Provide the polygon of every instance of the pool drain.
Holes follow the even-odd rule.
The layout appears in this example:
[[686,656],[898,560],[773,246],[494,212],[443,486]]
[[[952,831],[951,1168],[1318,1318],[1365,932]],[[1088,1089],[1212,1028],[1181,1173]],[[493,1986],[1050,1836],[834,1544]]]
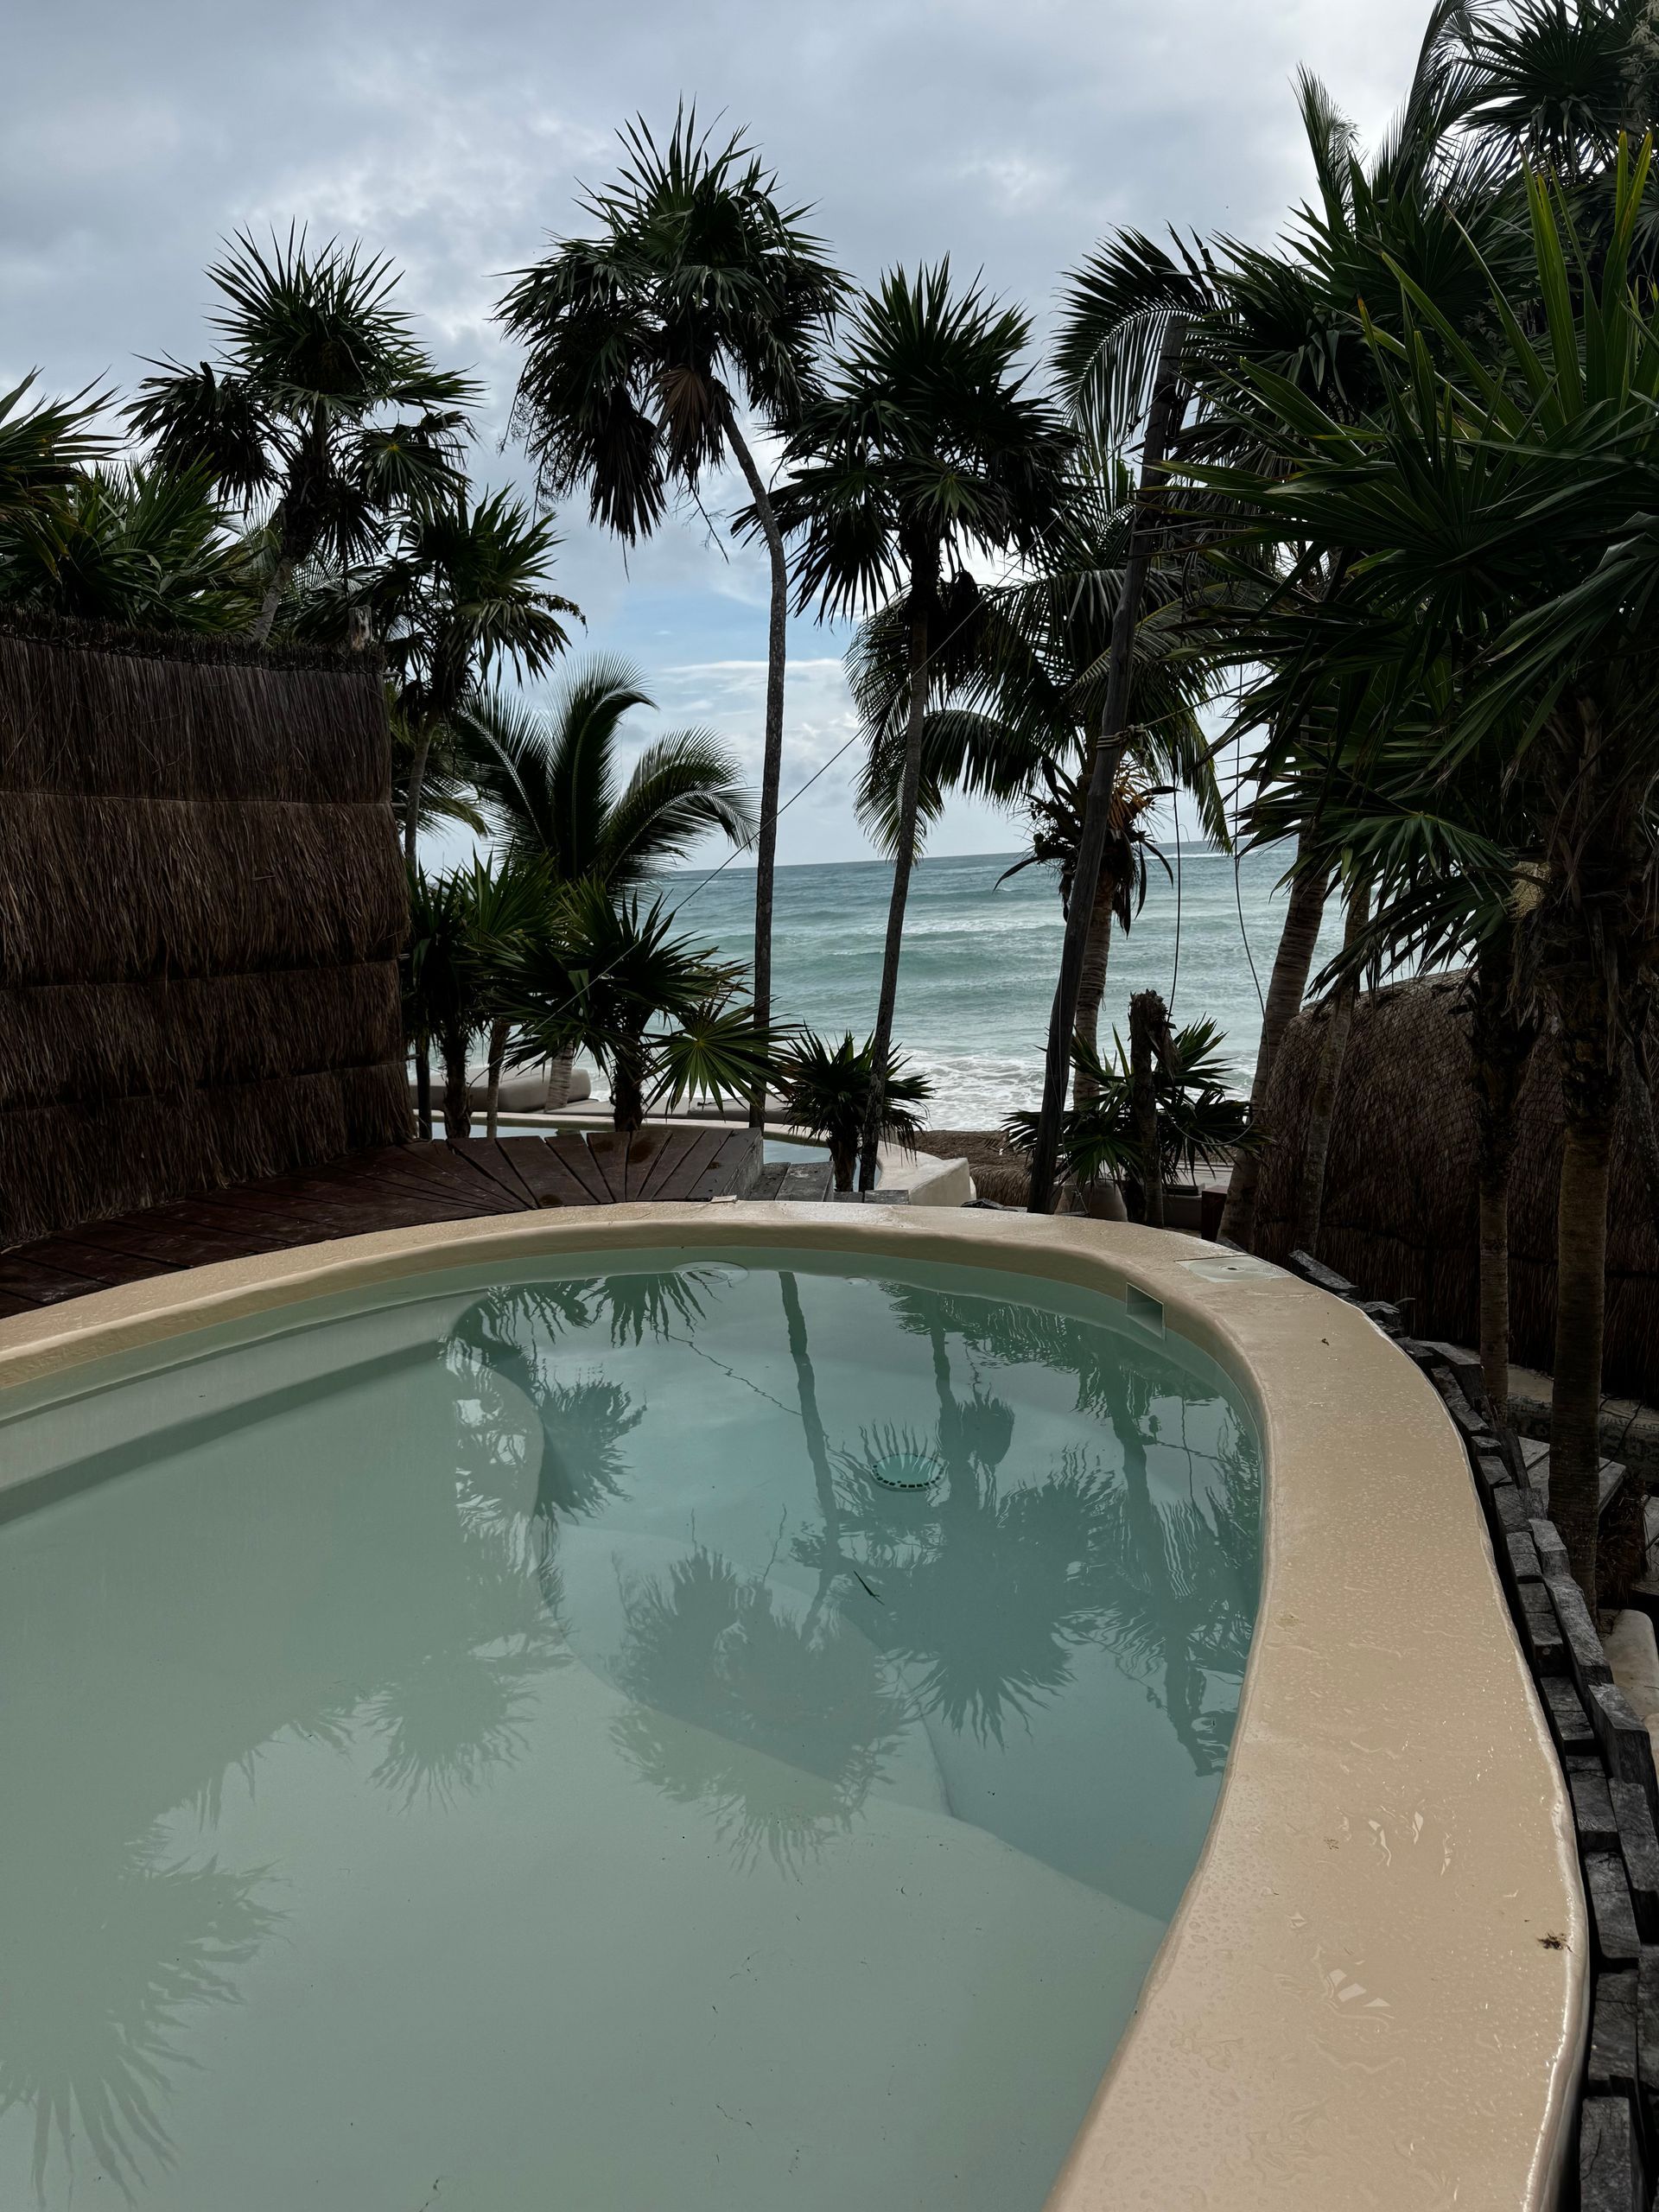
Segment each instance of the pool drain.
[[898,1449],[872,1461],[869,1471],[876,1481],[891,1490],[914,1492],[930,1488],[944,1471],[939,1462],[930,1455],[914,1449]]

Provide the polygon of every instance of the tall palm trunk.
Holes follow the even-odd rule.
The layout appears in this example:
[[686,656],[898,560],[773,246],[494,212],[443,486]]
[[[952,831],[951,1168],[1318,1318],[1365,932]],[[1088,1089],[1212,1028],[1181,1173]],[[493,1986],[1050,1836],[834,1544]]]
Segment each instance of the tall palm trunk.
[[423,1140],[430,1140],[432,1134],[431,1057],[429,1039],[423,1039],[416,1043],[415,1052],[417,1133]]
[[432,726],[424,720],[416,737],[410,766],[404,826],[404,849],[406,865],[412,869],[416,863],[419,817],[425,772],[432,742]]
[[885,1115],[887,1083],[908,887],[914,859],[926,697],[929,616],[932,598],[931,578],[912,574],[906,753],[900,788],[895,861],[873,1049],[870,1086],[861,1141],[858,1189],[865,1193],[874,1188],[880,1135]]
[[[1322,923],[1326,893],[1322,877],[1298,874],[1293,877],[1285,919],[1270,980],[1249,1101],[1250,1127],[1270,1139],[1264,1110],[1271,1078],[1286,1027],[1301,1007]],[[1255,1205],[1260,1171],[1260,1154],[1253,1149],[1235,1157],[1219,1234],[1247,1250],[1253,1249]]]
[[641,1126],[645,1117],[644,1097],[644,1072],[643,1058],[626,1051],[613,1055],[611,1071],[611,1082],[613,1129],[620,1133],[632,1132]]
[[[776,847],[783,740],[789,575],[784,543],[766,486],[727,404],[726,433],[748,486],[767,547],[771,571],[767,671],[760,802],[756,836],[756,878],[753,992],[753,1017],[758,1027],[765,1031],[772,1020],[772,935]],[[749,1102],[749,1127],[764,1127],[766,1090],[764,1077],[757,1084]]]
[[443,1116],[446,1139],[462,1140],[470,1135],[470,1107],[467,1075],[467,1036],[465,1031],[449,1031],[441,1039],[444,1074]]
[[1627,994],[1628,1026],[1622,1047],[1624,1088],[1639,1164],[1646,1187],[1655,1234],[1659,1236],[1659,1120],[1656,1116],[1654,1088],[1649,1071],[1649,1048],[1655,999],[1652,980],[1644,971]]
[[569,1102],[576,1049],[574,1045],[554,1055],[550,1062],[550,1081],[545,1105],[548,1111],[560,1111]]
[[1509,1427],[1510,1261],[1510,1192],[1520,1094],[1537,1033],[1536,1018],[1514,1009],[1514,931],[1508,925],[1478,948],[1474,966],[1471,1077],[1476,1111],[1479,1220],[1479,1349],[1484,1380],[1494,1421],[1502,1428]]
[[1567,1548],[1574,1576],[1592,1611],[1597,1602],[1599,1426],[1605,1294],[1606,1217],[1611,1139],[1619,1090],[1620,1058],[1607,982],[1592,956],[1548,971],[1559,1020],[1565,1135],[1557,1217],[1557,1303],[1550,1434],[1550,1510]]
[[[1328,1156],[1348,1041],[1359,988],[1357,971],[1344,977],[1332,995],[1325,1015],[1307,1129],[1294,1221],[1293,1246],[1317,1255],[1321,1235]],[[1350,890],[1344,950],[1351,951],[1370,918],[1370,881],[1357,878]]]
[[492,1141],[497,1137],[499,1098],[505,1047],[512,1023],[498,1016],[492,1023],[487,1046],[486,1135]]
[[1121,765],[1127,747],[1135,639],[1143,587],[1159,532],[1149,495],[1160,478],[1179,413],[1183,320],[1177,315],[1168,321],[1160,353],[1143,442],[1135,511],[1111,633],[1105,695],[1086,788],[1076,873],[1077,890],[1068,916],[1047,1039],[1043,1097],[1031,1161],[1028,1211],[1046,1213],[1052,1210],[1062,1116],[1068,1086],[1079,980]]
[[[1107,979],[1116,883],[1109,869],[1103,865],[1097,880],[1081,970],[1073,1033],[1073,1043],[1086,1045],[1090,1054],[1097,1055],[1099,1016]],[[1073,1103],[1081,1106],[1096,1095],[1098,1085],[1079,1068],[1073,1074]]]
[[1144,1220],[1148,1226],[1162,1229],[1165,1220],[1162,1165],[1157,1111],[1154,1058],[1168,1046],[1168,1018],[1166,1005],[1159,993],[1150,990],[1132,996],[1128,1012],[1132,1122],[1141,1166]]
[[249,642],[262,648],[268,645],[276,613],[295,573],[298,562],[295,556],[286,551],[280,554],[257,611],[246,632]]

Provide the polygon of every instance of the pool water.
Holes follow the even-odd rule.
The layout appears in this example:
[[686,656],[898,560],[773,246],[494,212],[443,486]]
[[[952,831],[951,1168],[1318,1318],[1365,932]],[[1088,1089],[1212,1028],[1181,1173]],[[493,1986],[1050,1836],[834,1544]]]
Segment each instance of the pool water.
[[1209,1822],[1254,1621],[1259,1465],[1249,1414],[1214,1364],[1105,1300],[1001,1276],[881,1262],[878,1277],[776,1252],[550,1262],[533,1276],[444,1275],[80,1373],[73,1396],[0,1423],[0,1464],[39,1478],[0,1495],[0,2205],[127,2203],[165,2212],[657,2212],[1038,2210],[1124,2024]]

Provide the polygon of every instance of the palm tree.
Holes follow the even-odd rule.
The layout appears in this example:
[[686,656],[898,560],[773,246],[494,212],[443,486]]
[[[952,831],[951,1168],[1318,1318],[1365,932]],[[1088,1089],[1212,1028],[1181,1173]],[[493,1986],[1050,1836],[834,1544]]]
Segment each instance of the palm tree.
[[823,391],[810,398],[785,447],[791,475],[772,499],[780,524],[800,539],[799,601],[828,618],[873,609],[901,594],[907,635],[905,753],[895,828],[893,880],[873,1047],[874,1074],[861,1146],[860,1188],[874,1187],[909,880],[915,855],[925,723],[937,656],[978,596],[966,563],[976,555],[1027,556],[1065,507],[1073,441],[1052,404],[1031,390],[1020,361],[1030,333],[1027,316],[989,300],[977,283],[953,292],[948,260],[910,276],[896,270],[861,302]]
[[[470,1131],[468,1052],[474,1037],[505,1013],[501,982],[512,957],[543,921],[549,897],[545,878],[537,868],[510,855],[497,864],[479,860],[432,880],[417,869],[410,871],[411,932],[404,959],[405,1027],[417,1054],[417,1076],[434,1041],[438,1045],[444,1071],[443,1117],[447,1138],[465,1138]],[[422,1135],[430,1135],[430,1103],[421,1097]]]
[[493,980],[494,1011],[519,1033],[519,1058],[551,1058],[575,1047],[588,1050],[611,1077],[613,1126],[620,1133],[637,1129],[644,1120],[648,1095],[672,1108],[686,1096],[745,1091],[772,1072],[769,1039],[736,995],[740,971],[708,949],[670,934],[674,917],[658,899],[642,912],[637,896],[616,897],[604,881],[588,878],[561,888],[536,925],[505,946]]
[[61,499],[79,470],[105,458],[110,442],[92,427],[103,401],[84,391],[67,401],[28,401],[38,372],[31,372],[8,391],[0,391],[0,518],[10,530],[46,525],[48,531]]
[[297,620],[300,632],[345,640],[364,625],[385,652],[393,683],[392,706],[411,745],[404,812],[404,858],[414,866],[427,760],[440,734],[454,734],[461,709],[503,661],[526,678],[543,675],[570,642],[563,618],[580,618],[580,609],[550,588],[549,576],[556,539],[550,520],[533,517],[520,500],[503,491],[475,497],[464,484],[452,494],[401,516],[393,543],[382,557],[365,566],[322,575]]
[[394,514],[460,491],[459,456],[477,385],[466,375],[439,370],[416,339],[409,316],[391,302],[398,276],[387,259],[332,240],[317,250],[291,227],[286,243],[274,238],[268,252],[241,232],[208,276],[226,302],[209,321],[222,340],[219,365],[158,361],[127,412],[134,430],[151,442],[156,459],[171,468],[206,467],[227,497],[262,512],[271,554],[268,582],[248,630],[256,644],[268,642],[279,606],[297,569],[319,553],[346,568],[375,550]]
[[[1131,514],[1126,472],[1116,466],[1106,478],[1079,482],[1072,502],[1037,547],[1020,579],[982,591],[976,609],[939,657],[940,683],[949,699],[925,721],[918,826],[937,819],[948,791],[960,790],[1029,817],[1033,851],[1008,874],[1034,864],[1055,865],[1063,909],[1069,905],[1077,865],[1092,745],[1107,681],[1112,627],[1122,585]],[[1211,744],[1198,717],[1210,671],[1172,619],[1181,613],[1179,573],[1154,569],[1145,593],[1152,611],[1135,631],[1130,731],[1112,795],[1108,849],[1097,880],[1074,1024],[1079,1100],[1088,1092],[1088,1058],[1096,1052],[1113,921],[1127,932],[1146,895],[1146,819],[1163,784],[1178,783],[1195,798],[1201,828],[1224,849],[1230,837]],[[893,849],[904,765],[906,646],[901,611],[886,610],[862,626],[854,647],[853,690],[861,717],[875,734],[861,783],[860,813],[887,849]]]
[[[1205,1017],[1173,1033],[1167,1054],[1156,1064],[1153,1085],[1157,1162],[1161,1179],[1168,1180],[1183,1169],[1190,1177],[1196,1161],[1224,1158],[1249,1140],[1246,1109],[1228,1090],[1230,1071],[1219,1058],[1223,1037],[1216,1022]],[[1086,1187],[1103,1176],[1146,1183],[1146,1148],[1137,1126],[1131,1057],[1116,1038],[1110,1060],[1080,1042],[1076,1050],[1079,1073],[1090,1077],[1086,1091],[1062,1123],[1060,1159],[1065,1172]],[[1038,1116],[1029,1111],[1012,1115],[1006,1126],[1009,1141],[1017,1149],[1029,1151],[1036,1141]]]
[[1586,1599],[1595,1603],[1600,1381],[1609,1157],[1630,995],[1642,1004],[1659,954],[1654,823],[1659,807],[1659,665],[1649,640],[1659,573],[1649,521],[1659,486],[1659,314],[1629,271],[1649,168],[1647,147],[1632,162],[1618,155],[1611,230],[1586,241],[1560,191],[1528,181],[1534,270],[1518,299],[1492,285],[1491,353],[1484,358],[1421,287],[1404,285],[1404,340],[1376,346],[1381,400],[1355,425],[1260,380],[1282,419],[1273,473],[1198,469],[1205,482],[1249,501],[1277,541],[1349,558],[1340,593],[1321,620],[1347,646],[1362,632],[1395,699],[1432,697],[1435,670],[1450,659],[1461,671],[1434,728],[1434,758],[1449,772],[1498,742],[1539,841],[1533,880],[1539,985],[1550,1008],[1560,1058],[1566,1134],[1558,1216],[1557,1319],[1551,1436],[1551,1503]]
[[[717,145],[682,108],[664,150],[640,118],[621,134],[626,156],[618,179],[582,202],[596,227],[591,238],[559,239],[542,263],[518,273],[499,310],[507,332],[528,348],[512,416],[550,499],[588,485],[592,514],[631,543],[656,527],[675,488],[696,496],[704,473],[733,458],[744,479],[771,569],[764,753],[757,856],[754,1007],[763,1027],[771,1018],[771,927],[783,726],[789,578],[783,539],[767,484],[739,418],[740,404],[772,435],[791,428],[811,385],[813,351],[829,332],[848,286],[804,224],[809,210],[779,204],[776,180],[739,131]],[[755,1099],[750,1118],[759,1127],[765,1100]]]
[[[628,712],[654,704],[630,666],[612,657],[595,657],[575,668],[546,713],[497,693],[473,696],[455,719],[474,791],[511,851],[537,860],[556,884],[594,880],[617,890],[637,888],[650,874],[683,857],[712,830],[743,848],[755,834],[753,812],[733,755],[711,733],[696,728],[671,733],[643,748],[626,784],[618,788],[616,752]],[[575,1048],[573,1043],[554,1056],[549,1103],[564,1103]]]
[[[1088,443],[1097,451],[1118,450],[1145,411],[1160,352],[1177,317],[1188,408],[1180,450],[1210,459],[1262,460],[1272,434],[1236,404],[1240,365],[1273,378],[1287,393],[1316,397],[1333,416],[1351,421],[1377,390],[1368,316],[1396,327],[1400,270],[1427,289],[1459,327],[1473,329],[1487,309],[1490,271],[1511,270],[1516,259],[1516,189],[1478,140],[1460,130],[1472,98],[1466,0],[1435,0],[1406,100],[1395,124],[1370,160],[1361,158],[1352,128],[1316,79],[1300,77],[1297,92],[1317,189],[1274,249],[1259,250],[1227,238],[1164,246],[1128,230],[1108,240],[1070,277],[1057,344],[1057,365]],[[1268,986],[1250,1096],[1259,1128],[1280,1043],[1307,988],[1332,874],[1299,849],[1288,873],[1289,901]],[[1249,1247],[1260,1153],[1247,1151],[1235,1162],[1223,1233]],[[1226,505],[1213,494],[1183,505],[1182,554],[1227,535]],[[1332,587],[1330,568],[1306,563],[1294,574],[1296,591],[1316,599]],[[1268,580],[1234,569],[1226,597]]]
[[472,755],[474,780],[480,802],[512,850],[541,860],[556,881],[597,880],[618,890],[632,889],[685,855],[710,831],[741,848],[755,835],[755,814],[732,753],[712,733],[697,728],[672,732],[643,747],[626,783],[620,787],[617,755],[626,718],[634,709],[655,706],[634,670],[619,658],[601,655],[577,665],[543,713],[496,693],[469,699],[458,718]]
[[79,619],[136,626],[213,632],[243,627],[256,585],[254,565],[245,545],[232,537],[208,476],[200,469],[177,472],[155,465],[99,465],[75,472],[59,493],[48,522],[38,510],[25,521],[0,513],[0,603]]
[[[874,1039],[859,1048],[849,1030],[836,1046],[810,1032],[797,1038],[780,1058],[779,1071],[787,1123],[828,1142],[836,1191],[851,1192],[859,1141],[865,1122],[874,1067]],[[880,1134],[882,1139],[911,1147],[922,1123],[913,1109],[931,1096],[933,1087],[926,1077],[906,1071],[902,1059],[889,1066]]]

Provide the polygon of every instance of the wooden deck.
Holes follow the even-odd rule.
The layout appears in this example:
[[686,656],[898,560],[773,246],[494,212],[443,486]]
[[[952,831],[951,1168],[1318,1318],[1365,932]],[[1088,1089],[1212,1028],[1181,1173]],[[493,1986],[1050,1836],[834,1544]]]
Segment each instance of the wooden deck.
[[[114,1286],[218,1262],[373,1231],[550,1207],[585,1207],[632,1201],[693,1202],[745,1195],[827,1196],[828,1170],[809,1169],[810,1193],[798,1170],[760,1170],[757,1147],[747,1130],[657,1128],[626,1135],[601,1133],[418,1142],[355,1155],[315,1171],[291,1173],[82,1226],[34,1243],[0,1251],[0,1318],[28,1313]],[[776,1193],[766,1186],[787,1176],[797,1187]]]

